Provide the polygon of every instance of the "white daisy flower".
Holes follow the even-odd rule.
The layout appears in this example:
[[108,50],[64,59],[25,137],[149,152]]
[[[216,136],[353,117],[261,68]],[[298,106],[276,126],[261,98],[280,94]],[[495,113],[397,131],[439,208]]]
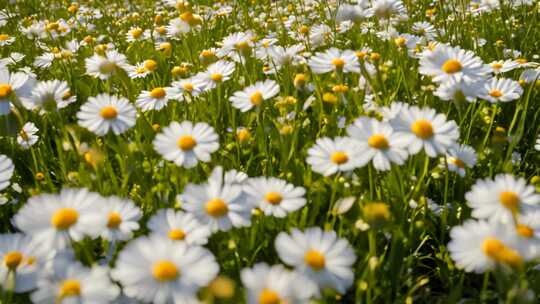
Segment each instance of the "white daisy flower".
[[509,230],[513,229],[517,235],[522,247],[525,248],[524,257],[527,260],[537,259],[540,255],[540,210],[535,210],[524,215],[519,217],[518,222],[515,226],[510,224]]
[[375,0],[372,4],[371,10],[373,11],[373,15],[379,18],[385,19],[389,19],[394,16],[401,17],[406,16],[407,12],[405,6],[401,0]]
[[470,190],[465,196],[468,204],[472,209],[472,216],[479,219],[486,219],[499,222],[508,223],[512,221],[514,216],[519,214],[524,215],[531,211],[538,209],[540,204],[540,195],[536,193],[534,186],[528,185],[523,178],[517,178],[509,174],[498,174],[493,181],[489,178],[481,180],[477,180]]
[[380,112],[381,110],[381,114],[383,117],[383,121],[389,121],[393,119],[398,116],[401,112],[409,108],[410,106],[408,103],[400,102],[401,101],[391,102],[390,106],[381,107]]
[[479,95],[483,99],[488,101],[492,103],[503,102],[507,102],[515,100],[520,98],[523,92],[523,90],[518,82],[511,79],[505,78],[493,78],[487,81],[486,81]]
[[152,72],[152,71],[149,70],[145,68],[144,62],[140,62],[132,66],[130,64],[130,66],[126,68],[126,73],[127,71],[129,77],[132,79],[144,78]]
[[494,74],[498,74],[508,72],[513,70],[519,67],[519,66],[514,60],[510,59],[506,60],[504,60],[494,61],[488,64]]
[[115,268],[111,273],[113,278],[121,283],[124,292],[127,296],[144,302],[160,304],[172,303],[177,304],[198,304],[197,293],[199,289],[208,285],[217,275],[219,268],[212,253],[205,248],[195,245],[189,246],[183,242],[174,242],[165,238],[157,237],[143,237],[130,242],[120,253],[116,262]]
[[145,36],[144,33],[145,32],[142,28],[138,27],[131,27],[127,33],[126,34],[126,41],[131,43],[134,42],[138,41],[143,40]]
[[138,230],[140,226],[138,222],[142,216],[142,212],[131,200],[113,196],[103,199],[101,206],[101,216],[106,218],[105,224],[103,227],[100,235],[103,239],[111,241],[125,241],[131,239],[134,231]]
[[154,234],[177,241],[183,241],[190,245],[202,245],[206,244],[211,233],[207,226],[200,223],[192,214],[181,211],[176,211],[172,209],[161,209],[150,218],[147,224],[148,229]]
[[453,121],[447,121],[446,116],[430,108],[419,108],[414,106],[404,110],[395,118],[390,121],[395,130],[403,133],[402,137],[409,142],[408,149],[410,154],[416,154],[423,149],[429,157],[434,157],[438,154],[446,152],[448,148],[459,138],[459,132],[457,124]]
[[137,113],[134,106],[124,97],[113,96],[106,94],[101,94],[94,97],[90,97],[86,103],[82,105],[80,110],[77,115],[79,125],[100,136],[104,136],[111,131],[116,135],[122,134],[135,125]]
[[180,123],[173,122],[162,130],[155,138],[153,142],[154,149],[165,159],[173,162],[178,166],[182,166],[186,168],[192,168],[196,166],[199,161],[208,162],[211,160],[211,154],[219,149],[219,139],[213,127],[207,124],[202,122],[194,124],[190,121],[184,121]]
[[35,80],[27,74],[22,72],[10,73],[8,69],[0,69],[0,116],[9,114],[11,110],[10,102],[11,98],[18,97],[16,98],[26,97],[30,95],[33,86],[35,82]]
[[171,99],[173,99],[181,101],[185,100],[189,96],[197,96],[202,93],[205,88],[204,82],[200,78],[192,77],[194,78],[183,79],[178,81],[172,82],[171,87],[172,88],[171,93]]
[[41,81],[37,83],[32,91],[32,96],[25,98],[20,98],[23,104],[28,110],[40,109],[47,111],[52,111],[64,108],[76,101],[76,96],[72,96],[67,82],[58,80],[53,80],[49,81]]
[[256,82],[255,84],[248,86],[242,90],[234,93],[229,99],[234,107],[238,109],[242,112],[246,112],[255,107],[261,106],[263,102],[272,98],[279,93],[279,85],[275,81],[267,79],[268,80]]
[[434,82],[444,82],[453,79],[457,81],[463,80],[470,82],[480,80],[486,76],[490,71],[488,67],[471,51],[464,50],[458,47],[453,47],[446,45],[438,44],[433,51],[426,52],[420,59],[419,73],[425,75],[432,77]]
[[0,47],[11,45],[16,40],[14,36],[11,36],[7,34],[3,33],[1,34],[0,35]]
[[244,55],[248,54],[254,46],[253,39],[255,37],[253,33],[249,31],[245,32],[238,32],[232,33],[223,39],[222,43],[222,47],[218,50],[217,55],[219,58],[223,58],[227,56],[237,62],[246,61],[242,59]]
[[294,66],[305,63],[306,61],[304,57],[300,53],[304,51],[304,45],[296,44],[286,48],[281,46],[273,46],[268,49],[268,53],[270,57],[272,64],[270,65],[273,70],[280,70],[284,66],[289,65]]
[[120,53],[115,50],[107,50],[103,56],[95,53],[92,57],[85,59],[86,73],[91,76],[102,80],[106,80],[112,76],[115,75],[122,70],[127,71],[129,68],[129,64],[127,60],[126,56]]
[[467,82],[463,80],[458,81],[452,78],[448,79],[450,80],[441,83],[433,93],[434,95],[438,97],[442,100],[449,101],[455,100],[458,101],[464,101],[473,102],[479,94],[485,82],[482,80],[474,82]]
[[351,72],[356,73],[360,73],[360,68],[357,55],[354,51],[350,50],[345,50],[343,51],[336,48],[331,48],[323,52],[317,53],[308,60],[308,64],[313,73],[320,74],[336,71],[347,73]]
[[11,159],[4,155],[0,155],[0,191],[6,189],[10,184],[10,180],[13,174],[15,168],[13,163]]
[[17,138],[17,143],[24,149],[28,149],[35,144],[36,144],[40,137],[36,134],[39,130],[34,123],[30,122],[26,122],[23,126],[20,132],[18,133]]
[[361,150],[357,143],[353,139],[346,137],[340,137],[333,139],[326,137],[317,139],[315,145],[308,150],[308,155],[306,162],[311,165],[312,170],[325,176],[329,176],[337,172],[346,172],[351,171],[359,167],[357,159],[361,152]]
[[281,179],[270,177],[259,177],[249,179],[243,190],[247,193],[249,201],[254,203],[259,208],[268,216],[274,216],[280,218],[285,217],[288,213],[296,211],[303,207],[306,203],[306,199],[304,197],[306,190],[302,187],[296,187]]
[[316,24],[311,27],[309,31],[309,41],[311,44],[312,48],[316,48],[325,45],[329,40],[333,39],[334,35],[335,35],[334,32],[328,25],[324,24]]
[[308,304],[310,298],[318,293],[317,287],[313,282],[308,280],[295,272],[287,270],[283,265],[276,265],[270,266],[265,263],[259,263],[250,268],[243,268],[240,274],[243,285],[247,288],[247,304],[260,304],[283,303],[299,304],[303,303]]
[[334,231],[323,231],[320,227],[307,228],[304,232],[297,229],[293,229],[290,235],[282,231],[277,237],[275,241],[275,246],[280,259],[286,264],[295,268],[295,270],[317,283],[321,289],[328,287],[335,289],[339,293],[344,294],[354,281],[354,275],[352,266],[356,260],[356,256],[353,249],[346,239],[339,239]]
[[119,294],[120,290],[109,278],[109,270],[107,267],[99,266],[88,268],[77,262],[66,263],[65,259],[59,259],[53,262],[52,273],[47,275],[43,275],[38,281],[37,290],[31,294],[32,302],[38,304],[61,303],[78,303],[82,304],[101,303],[112,303]]
[[[43,254],[40,250],[39,246],[28,236],[18,233],[13,234],[0,234],[0,260],[4,262],[0,264],[0,277],[5,279],[0,280],[0,285],[4,290],[11,289],[17,293],[27,292],[35,288],[40,269],[40,264]],[[8,276],[13,276],[10,280]]]
[[160,110],[165,107],[171,98],[175,93],[174,89],[167,87],[156,87],[149,91],[142,91],[137,98],[136,103],[137,107],[141,108],[143,112],[154,110]]
[[101,216],[96,208],[103,198],[98,194],[90,192],[86,189],[63,189],[59,194],[43,194],[31,197],[28,201],[18,212],[13,219],[14,225],[20,230],[34,239],[38,243],[48,248],[60,250],[68,247],[71,241],[77,241],[81,240],[86,236],[97,237],[103,224],[106,219]]
[[240,227],[249,226],[251,223],[250,219],[253,206],[246,201],[243,193],[243,189],[241,185],[224,182],[223,169],[220,167],[215,167],[206,184],[199,185],[191,184],[187,184],[181,196],[182,201],[184,202],[183,207],[186,211],[193,214],[202,224],[207,225],[212,232],[221,231],[227,231],[234,227]]
[[231,62],[220,60],[208,66],[207,71],[197,74],[194,78],[204,84],[204,90],[207,91],[212,89],[216,87],[220,84],[230,79],[235,70],[235,64]]
[[471,147],[467,145],[458,144],[456,143],[449,148],[447,152],[446,159],[446,163],[449,171],[458,173],[462,177],[464,177],[466,173],[466,168],[470,168],[474,167],[477,161],[477,155],[475,150]]
[[356,141],[362,152],[358,154],[357,162],[361,166],[366,165],[369,161],[373,161],[373,166],[378,170],[389,170],[391,167],[391,162],[399,165],[403,164],[408,156],[407,148],[408,144],[407,138],[403,137],[401,133],[395,131],[389,123],[383,122],[367,117],[360,117],[354,121],[351,125],[347,127],[347,132],[350,137]]

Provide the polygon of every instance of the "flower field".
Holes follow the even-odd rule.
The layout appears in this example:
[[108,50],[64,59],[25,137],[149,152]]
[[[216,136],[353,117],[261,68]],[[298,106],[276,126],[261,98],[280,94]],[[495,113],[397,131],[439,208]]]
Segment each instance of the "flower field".
[[0,303],[87,304],[116,303],[239,303],[262,304],[333,303],[540,303],[540,4],[534,0],[220,0],[133,0],[127,1],[3,0],[0,9]]

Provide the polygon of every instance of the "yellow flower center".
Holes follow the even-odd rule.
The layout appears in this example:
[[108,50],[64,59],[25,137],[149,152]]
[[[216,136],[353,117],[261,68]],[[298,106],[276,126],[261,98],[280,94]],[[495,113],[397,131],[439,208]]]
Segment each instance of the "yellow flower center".
[[135,28],[130,31],[130,33],[133,37],[133,38],[137,39],[142,35],[143,31],[141,28]]
[[280,304],[281,300],[279,296],[275,291],[265,288],[260,292],[259,297],[259,304]]
[[249,46],[248,42],[244,41],[244,42],[237,43],[235,46],[236,49],[241,50],[245,50],[249,48]]
[[502,68],[503,66],[502,64],[498,63],[494,63],[490,65],[492,66],[491,67],[496,70],[498,70]]
[[13,91],[12,86],[6,83],[2,83],[1,85],[0,83],[0,98],[5,98],[9,96],[12,92]]
[[214,217],[219,217],[223,216],[228,213],[229,210],[227,205],[223,200],[219,199],[213,199],[209,201],[208,201],[205,206],[206,212],[210,215]]
[[59,208],[53,215],[51,219],[51,224],[58,229],[63,230],[67,229],[74,225],[78,220],[79,216],[79,214],[75,209],[71,208]]
[[159,87],[152,89],[151,93],[150,91],[150,96],[153,98],[160,99],[166,96],[166,92],[163,88]]
[[534,236],[534,230],[529,226],[522,224],[517,224],[516,228],[518,235],[519,235],[526,238],[530,238]]
[[456,158],[451,158],[449,161],[456,166],[460,168],[465,168],[466,164],[461,160]]
[[263,96],[261,92],[259,91],[257,91],[251,95],[250,98],[250,102],[254,105],[258,106],[259,105],[263,102]]
[[5,34],[0,34],[0,41],[7,41],[9,39],[9,35]]
[[99,71],[104,74],[113,74],[116,70],[116,65],[114,62],[106,61],[99,66]]
[[155,71],[158,65],[156,61],[149,59],[150,60],[145,60],[143,64],[144,68],[149,71]]
[[510,191],[504,191],[499,194],[499,198],[502,205],[513,212],[517,211],[519,206],[520,200],[519,196],[514,192]]
[[221,82],[223,79],[223,75],[220,73],[214,73],[210,75],[211,80],[215,82]]
[[154,264],[152,269],[152,273],[155,279],[159,281],[169,281],[173,280],[177,278],[179,274],[179,270],[175,264],[170,261],[164,260],[165,261],[160,261]]
[[517,59],[516,62],[520,64],[524,64],[528,63],[528,60],[523,58],[519,58],[521,59]]
[[186,135],[180,137],[177,143],[178,147],[184,151],[188,151],[193,149],[197,144],[196,140],[191,136],[190,135]]
[[485,254],[492,259],[498,262],[504,263],[514,267],[518,267],[522,265],[523,261],[521,257],[518,252],[508,247],[500,241],[494,238],[488,238],[483,241],[482,245],[482,249]]
[[202,56],[200,57],[206,58],[210,58],[215,56],[215,53],[209,50],[203,50],[200,55]]
[[462,66],[460,62],[454,59],[449,59],[451,60],[447,60],[442,66],[442,69],[445,73],[450,74],[456,73],[462,70]]
[[325,257],[318,251],[314,250],[310,250],[305,254],[304,259],[305,263],[310,266],[313,270],[318,271],[324,268],[325,266]]
[[102,108],[100,112],[101,117],[108,120],[113,119],[114,119],[117,117],[118,113],[115,107],[111,106],[106,106]]
[[273,205],[279,205],[281,202],[283,198],[281,194],[277,192],[268,192],[265,197],[265,200],[269,203]]
[[179,229],[171,229],[168,234],[168,237],[172,240],[184,240],[186,236],[185,232],[183,230]]
[[338,69],[342,69],[344,67],[345,63],[345,61],[343,59],[339,58],[335,58],[332,60],[332,64]]
[[417,136],[423,139],[428,139],[432,137],[434,133],[433,128],[431,122],[423,119],[421,119],[414,122],[411,127],[411,131]]
[[193,84],[191,83],[184,83],[182,86],[185,91],[192,92],[194,88]]
[[369,137],[368,142],[369,146],[376,149],[387,149],[389,148],[389,144],[388,141],[384,135],[380,134],[376,134]]
[[67,297],[78,296],[81,294],[81,285],[79,280],[73,279],[67,279],[62,282],[58,296],[61,300],[62,299]]
[[491,96],[497,98],[503,96],[503,94],[500,90],[496,89],[495,89],[489,92],[490,97]]
[[111,212],[109,215],[108,221],[107,223],[107,227],[111,229],[117,229],[120,225],[122,223],[122,219],[119,213],[117,212]]
[[339,164],[343,164],[347,162],[349,158],[348,157],[346,153],[342,151],[335,151],[331,156],[331,161],[339,165]]
[[4,262],[7,268],[11,269],[9,270],[14,270],[19,266],[23,259],[23,255],[20,252],[16,251],[11,251],[13,252],[8,252],[4,257]]

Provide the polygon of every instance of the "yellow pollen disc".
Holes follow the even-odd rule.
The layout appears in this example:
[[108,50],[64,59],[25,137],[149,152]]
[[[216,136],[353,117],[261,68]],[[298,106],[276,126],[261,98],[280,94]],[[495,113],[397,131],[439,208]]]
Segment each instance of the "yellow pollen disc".
[[171,229],[168,234],[168,237],[172,240],[184,240],[186,235],[184,231],[180,229]]
[[158,65],[156,61],[149,59],[150,60],[145,60],[143,64],[144,68],[149,71],[154,71],[157,67]]
[[503,96],[503,93],[499,90],[495,89],[489,92],[490,97],[491,96],[497,98]]
[[376,134],[369,137],[368,142],[369,146],[376,149],[387,149],[389,148],[389,144],[388,141],[384,135],[380,134]]
[[111,106],[106,106],[102,108],[100,112],[100,116],[105,119],[114,119],[117,117],[118,113],[115,107]]
[[64,230],[69,228],[77,222],[79,217],[79,214],[75,209],[71,208],[60,208],[55,212],[51,218],[51,224],[58,229]]
[[337,164],[343,164],[347,162],[349,158],[348,157],[346,153],[341,151],[335,151],[331,156],[331,161]]
[[518,234],[523,237],[528,238],[530,238],[534,236],[534,230],[530,227],[526,225],[522,224],[517,224],[516,229]]
[[520,64],[526,64],[528,62],[527,59],[519,58],[521,59],[517,59],[516,62]]
[[61,300],[62,299],[67,297],[78,296],[81,294],[81,285],[79,281],[74,279],[67,279],[62,282],[58,296]]
[[259,91],[258,91],[254,93],[250,96],[250,102],[254,105],[258,106],[259,105],[263,102],[263,96],[261,92]]
[[185,91],[192,92],[194,88],[193,84],[191,83],[184,83],[182,86]]
[[259,299],[258,303],[261,304],[280,304],[281,300],[279,296],[276,292],[266,288],[261,291],[259,295]]
[[0,34],[0,41],[7,41],[9,39],[9,35],[5,34]]
[[268,192],[265,196],[265,200],[269,203],[273,205],[279,205],[281,202],[283,198],[281,194],[277,192]]
[[223,200],[219,199],[213,199],[209,201],[208,201],[205,206],[206,212],[210,215],[214,217],[220,217],[225,215],[228,211],[228,207],[226,203]]
[[523,262],[522,258],[518,252],[508,247],[500,241],[494,238],[488,238],[483,241],[481,248],[485,254],[492,259],[498,262],[504,263],[514,267],[520,267]]
[[249,48],[249,45],[246,41],[238,43],[235,45],[236,49],[240,50],[244,50]]
[[23,255],[20,252],[16,251],[11,251],[13,252],[8,252],[4,257],[3,259],[5,264],[8,269],[14,270],[19,266],[23,259]]
[[166,92],[163,88],[159,87],[152,89],[151,93],[150,91],[150,96],[153,98],[160,99],[166,96]]
[[513,212],[517,211],[519,206],[520,200],[519,196],[514,192],[510,191],[504,191],[499,194],[499,198],[502,205]]
[[115,72],[116,70],[116,64],[113,62],[106,61],[99,66],[99,71],[104,74],[111,74]]
[[450,74],[456,73],[462,70],[462,66],[460,62],[454,59],[449,59],[451,60],[447,60],[442,66],[442,69],[445,73]]
[[143,67],[140,67],[136,68],[135,72],[138,74],[144,74],[146,71],[147,70]]
[[506,247],[502,242],[496,239],[492,238],[488,238],[483,241],[482,245],[482,249],[484,253],[488,256],[492,258],[496,257],[498,253],[505,249]]
[[433,128],[431,122],[426,120],[421,119],[414,122],[411,127],[411,131],[417,136],[423,139],[428,139],[432,137],[434,133]]
[[455,158],[451,158],[450,161],[451,163],[460,168],[465,168],[465,163],[459,159]]
[[496,70],[498,70],[502,68],[503,66],[502,64],[498,63],[494,63],[490,65],[492,66],[491,67]]
[[223,79],[223,75],[219,73],[214,73],[210,75],[211,80],[215,82],[221,82]]
[[325,257],[319,252],[315,250],[310,250],[305,254],[304,259],[305,263],[310,266],[313,270],[318,271],[324,268],[325,266]]
[[196,140],[191,136],[189,135],[184,135],[186,136],[182,136],[179,138],[177,143],[178,147],[184,151],[188,151],[193,149],[197,144]]
[[133,37],[133,38],[137,39],[138,38],[142,35],[143,31],[142,29],[138,28],[134,29],[133,28],[130,32],[130,33]]
[[1,85],[0,83],[0,98],[5,98],[9,96],[12,92],[13,91],[12,86],[6,83],[2,83]]
[[339,58],[335,58],[332,60],[332,64],[338,69],[340,69],[344,67],[345,63],[345,61],[343,59]]
[[107,223],[107,227],[113,229],[117,229],[120,225],[122,223],[122,219],[119,213],[117,212],[111,212],[109,215],[108,221]]
[[161,261],[154,264],[152,269],[152,273],[155,279],[159,281],[169,281],[173,280],[177,278],[179,274],[179,270],[175,264],[170,261],[163,260],[165,261]]
[[215,53],[209,50],[203,50],[200,55],[204,58],[208,58],[216,56],[215,55]]

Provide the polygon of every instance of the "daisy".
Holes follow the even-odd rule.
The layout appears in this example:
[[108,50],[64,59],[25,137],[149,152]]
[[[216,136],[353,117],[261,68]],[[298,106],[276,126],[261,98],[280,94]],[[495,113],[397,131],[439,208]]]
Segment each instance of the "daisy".
[[124,293],[128,296],[144,302],[160,304],[170,303],[179,304],[198,304],[197,293],[199,289],[208,285],[217,275],[219,268],[212,253],[205,248],[195,245],[189,246],[183,242],[176,242],[160,237],[142,237],[129,243],[120,253],[116,262],[115,268],[111,273],[113,278],[122,284]]
[[94,97],[90,97],[86,103],[82,105],[80,110],[77,115],[79,125],[100,136],[104,136],[111,131],[116,135],[122,134],[135,125],[137,113],[134,106],[124,97],[113,96],[106,94],[101,94]]
[[126,73],[127,71],[129,77],[132,79],[144,78],[152,72],[145,68],[144,63],[143,61],[132,66],[130,64],[130,66],[126,68]]
[[288,213],[296,211],[301,208],[306,204],[306,200],[304,197],[306,190],[302,187],[296,187],[281,179],[269,177],[259,177],[255,178],[249,179],[244,189],[248,196],[249,201],[252,202],[262,210],[265,215],[281,218],[285,217]]
[[304,49],[304,45],[297,44],[286,48],[281,46],[274,46],[269,48],[268,52],[270,59],[272,63],[272,67],[276,70],[280,70],[284,66],[289,65],[294,66],[302,64],[306,61],[304,57],[300,54]]
[[459,138],[459,132],[457,124],[453,121],[447,121],[445,114],[437,113],[434,109],[428,108],[420,108],[413,106],[401,112],[397,117],[390,121],[395,130],[399,132],[403,132],[402,137],[409,142],[408,149],[410,154],[417,154],[423,148],[428,156],[433,157],[440,153],[445,153],[448,148]]
[[317,53],[308,60],[308,64],[314,74],[320,74],[327,73],[333,71],[338,72],[336,71],[347,73],[351,72],[358,73],[360,72],[360,68],[358,60],[356,53],[350,50],[345,50],[343,51],[336,48],[331,48],[324,52]]
[[347,132],[350,137],[355,140],[362,151],[359,155],[357,159],[359,166],[364,166],[371,160],[376,170],[389,170],[391,167],[391,162],[395,163],[399,165],[403,164],[408,156],[407,150],[408,142],[406,138],[399,132],[395,132],[390,124],[366,117],[360,117],[353,122],[353,124],[347,127]]
[[210,231],[207,226],[200,223],[192,214],[181,211],[176,211],[172,209],[160,209],[157,213],[150,218],[147,224],[148,229],[154,234],[176,241],[183,241],[190,245],[202,245],[206,244],[210,235]]
[[240,91],[235,92],[229,99],[234,107],[238,109],[242,112],[246,112],[253,108],[261,106],[263,102],[276,96],[279,92],[279,85],[275,81],[266,79],[268,80],[262,81],[256,82],[256,83],[247,87]]
[[95,53],[92,57],[85,59],[86,73],[91,76],[102,80],[106,80],[117,73],[122,70],[127,71],[129,67],[126,56],[120,53],[115,50],[107,50],[103,56]]
[[466,173],[466,168],[470,168],[474,167],[477,161],[477,155],[475,150],[471,147],[467,145],[461,145],[456,143],[449,148],[446,157],[446,163],[449,171],[458,173],[462,177],[464,177]]
[[246,201],[243,192],[242,186],[237,184],[224,182],[223,169],[220,167],[215,167],[206,183],[200,185],[188,184],[182,193],[181,198],[184,203],[183,208],[188,212],[193,214],[202,224],[207,225],[212,232],[221,231],[227,231],[234,227],[240,227],[249,226],[251,223],[250,219],[253,206]]
[[217,56],[221,58],[228,56],[235,61],[240,62],[244,56],[249,53],[254,46],[253,41],[255,37],[253,33],[249,31],[245,32],[239,32],[233,33],[224,38],[222,42],[222,47],[217,51]]
[[144,39],[144,32],[145,32],[142,28],[138,27],[131,27],[129,31],[126,34],[126,40],[131,43],[134,42]]
[[407,12],[405,6],[401,0],[375,0],[372,4],[371,8],[375,16],[379,18],[385,19],[389,19],[394,16],[402,17],[406,16]]
[[9,114],[11,110],[10,101],[15,96],[18,98],[25,97],[29,96],[33,87],[35,80],[27,74],[22,72],[10,73],[8,69],[0,69],[0,116]]
[[450,232],[451,240],[448,245],[448,249],[452,258],[458,267],[463,269],[467,272],[481,273],[490,270],[494,269],[497,264],[505,265],[519,268],[523,263],[523,248],[519,247],[516,238],[512,235],[511,230],[505,229],[506,225],[499,225],[483,221],[468,220],[461,226],[454,227]]
[[333,38],[334,31],[327,25],[325,24],[319,24],[312,26],[309,30],[309,41],[311,44],[312,48],[316,48],[324,45],[330,40]]
[[504,60],[494,61],[488,64],[494,74],[498,74],[508,72],[513,70],[519,67],[519,66],[514,60],[510,59],[506,60]]
[[458,47],[453,47],[441,44],[438,44],[433,51],[426,52],[421,58],[420,61],[419,73],[428,76],[432,77],[434,82],[444,82],[453,79],[457,81],[463,80],[470,82],[480,80],[489,74],[489,68],[484,64],[480,58],[475,55],[472,51],[463,50]]
[[39,81],[34,88],[30,97],[22,98],[23,105],[29,110],[40,109],[47,111],[52,111],[64,108],[76,101],[76,96],[72,96],[67,82],[58,80],[54,80],[50,81]]
[[13,163],[11,159],[4,155],[0,155],[0,191],[6,189],[10,184],[10,180],[13,174],[15,168]]
[[134,231],[138,230],[140,226],[138,222],[142,216],[141,210],[129,199],[123,199],[115,196],[111,196],[102,201],[101,216],[104,216],[107,220],[102,222],[106,224],[102,227],[102,231],[100,235],[103,239],[111,241],[125,241],[131,239]]
[[428,22],[423,21],[425,22],[415,22],[412,27],[413,32],[423,37],[427,40],[430,41],[435,39],[437,35],[437,31],[435,27],[431,24]]
[[531,260],[540,257],[540,210],[535,210],[524,215],[519,217],[517,225],[512,225],[508,228],[514,231],[525,250],[524,258],[527,260]]
[[297,229],[292,230],[291,234],[282,232],[276,237],[275,244],[276,250],[281,260],[286,264],[293,267],[297,271],[317,283],[321,289],[328,287],[335,289],[339,293],[344,294],[354,281],[354,275],[352,266],[356,260],[356,256],[353,249],[346,239],[339,239],[334,231],[324,231],[318,227],[307,228],[304,232]]
[[198,161],[207,162],[211,160],[211,154],[219,149],[219,139],[213,127],[207,124],[202,122],[194,124],[190,121],[184,121],[180,123],[174,121],[167,127],[163,128],[162,132],[157,135],[153,142],[154,149],[166,159],[173,162],[178,166],[182,166],[186,168],[192,168],[196,166]]
[[11,45],[15,40],[15,37],[9,35],[4,33],[1,33],[0,36],[0,47]]
[[137,107],[139,107],[144,112],[152,110],[160,110],[167,105],[172,95],[176,92],[172,88],[166,87],[156,87],[149,91],[142,91],[137,98],[136,103]]
[[61,250],[67,248],[71,241],[77,241],[81,240],[86,236],[97,237],[99,233],[104,221],[97,211],[96,206],[101,203],[102,197],[85,189],[63,189],[59,194],[43,194],[31,197],[25,205],[18,211],[13,220],[14,225],[20,230],[26,234],[32,236],[35,241],[48,248]]
[[[44,252],[39,252],[39,246],[29,237],[19,233],[12,234],[0,234],[0,260],[4,261],[0,265],[0,277],[3,278],[0,282],[0,286],[5,290],[12,289],[14,292],[19,293],[30,291],[36,287],[37,279],[40,269],[39,261]],[[13,275],[11,283],[7,278]],[[8,286],[10,284],[13,286]]]
[[482,80],[474,82],[467,82],[463,80],[458,81],[454,79],[450,79],[440,84],[433,94],[438,97],[442,100],[449,101],[455,100],[456,101],[465,101],[472,102],[478,97],[478,93],[481,91],[485,81]]
[[309,298],[313,295],[318,293],[317,286],[294,271],[290,271],[281,265],[276,265],[270,266],[265,263],[259,263],[250,268],[243,268],[240,275],[243,284],[247,289],[247,304],[254,304],[289,303],[309,303]]
[[517,178],[509,174],[498,174],[493,181],[489,178],[482,180],[477,180],[470,190],[465,196],[468,204],[472,209],[472,216],[479,219],[486,219],[506,223],[511,222],[516,215],[522,215],[534,210],[538,209],[540,202],[540,195],[535,192],[534,186],[528,185],[523,178]]
[[172,82],[171,87],[172,88],[171,93],[171,99],[182,101],[186,99],[186,97],[191,96],[197,96],[202,93],[203,89],[205,88],[205,84],[199,78],[193,77],[194,78],[183,79],[178,81]]
[[33,303],[41,304],[54,303],[79,303],[83,304],[100,303],[112,303],[115,298],[119,295],[120,291],[118,287],[109,280],[109,271],[107,267],[99,266],[88,268],[77,262],[66,263],[64,259],[59,259],[53,262],[52,273],[41,277],[38,281],[37,290],[30,295]]
[[518,82],[511,79],[505,78],[492,78],[485,83],[480,93],[480,97],[492,103],[503,102],[507,102],[515,100],[520,98],[523,92],[523,90]]
[[24,149],[28,149],[35,144],[36,144],[40,137],[36,134],[39,130],[34,123],[30,122],[26,122],[28,123],[25,123],[20,132],[18,133],[17,138],[17,143]]
[[317,139],[315,145],[308,150],[308,155],[306,162],[311,165],[312,170],[325,176],[329,176],[337,172],[346,172],[351,171],[359,167],[357,159],[362,151],[358,145],[353,139],[346,137],[340,137],[333,139],[326,137]]
[[235,66],[234,63],[222,60],[220,60],[208,66],[207,70],[193,77],[204,84],[204,90],[207,91],[212,89],[216,87],[220,84],[230,79],[232,74],[235,70]]

